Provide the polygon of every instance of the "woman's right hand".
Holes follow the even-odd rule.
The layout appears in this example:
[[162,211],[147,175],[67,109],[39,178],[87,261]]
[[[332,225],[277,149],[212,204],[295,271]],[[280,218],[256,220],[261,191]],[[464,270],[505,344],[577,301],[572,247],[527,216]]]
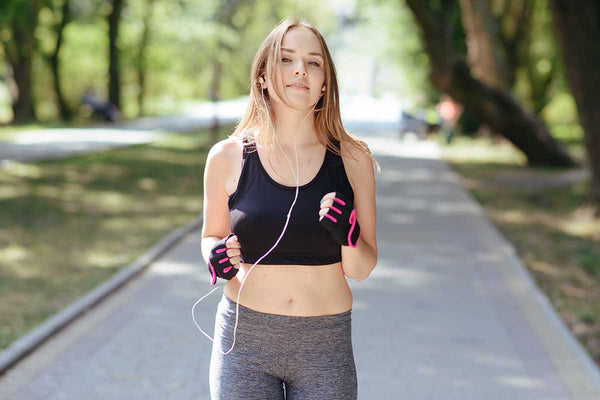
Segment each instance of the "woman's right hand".
[[239,243],[237,235],[232,235],[226,242],[227,254],[230,259],[231,263],[234,267],[234,268],[239,270],[241,266],[242,259],[241,252],[241,247]]
[[216,243],[211,250],[209,261],[209,272],[211,276],[211,285],[215,285],[217,277],[230,280],[236,275],[241,265],[241,248],[237,236],[232,233]]

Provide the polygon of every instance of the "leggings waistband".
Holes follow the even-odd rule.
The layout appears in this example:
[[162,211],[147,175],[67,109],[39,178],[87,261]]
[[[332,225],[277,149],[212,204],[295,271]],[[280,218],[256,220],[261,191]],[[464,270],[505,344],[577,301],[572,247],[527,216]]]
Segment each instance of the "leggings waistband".
[[[250,309],[240,304],[239,311],[238,324],[255,325],[263,326],[266,324],[272,327],[277,326],[287,327],[288,329],[292,327],[302,329],[322,329],[330,327],[337,327],[351,322],[351,317],[352,309],[341,313],[328,315],[312,316],[296,316],[265,313]],[[230,299],[224,294],[223,294],[218,307],[220,312],[227,316],[231,317],[235,320],[236,307],[237,303]]]

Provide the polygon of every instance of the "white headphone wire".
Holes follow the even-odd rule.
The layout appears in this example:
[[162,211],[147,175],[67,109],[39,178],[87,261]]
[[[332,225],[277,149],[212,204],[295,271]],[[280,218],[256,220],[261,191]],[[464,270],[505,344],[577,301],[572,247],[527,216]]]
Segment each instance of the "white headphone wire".
[[[301,122],[294,136],[294,147],[296,166],[296,170],[294,170],[290,160],[281,146],[271,120],[270,112],[264,99],[263,91],[261,89],[261,97],[267,111],[272,132],[282,153],[288,162],[289,165],[296,182],[295,196],[286,217],[286,221],[283,229],[279,237],[273,246],[262,256],[256,261],[248,271],[242,280],[238,293],[236,304],[236,317],[233,334],[233,341],[230,348],[227,352],[223,352],[221,349],[217,349],[224,355],[228,354],[234,349],[236,338],[236,333],[239,317],[239,302],[242,290],[246,280],[253,268],[277,246],[286,231],[291,216],[291,212],[296,202],[299,191],[299,171],[298,156],[296,146],[296,139],[302,125],[306,119],[312,112],[319,100],[317,100],[310,111],[306,115]],[[197,328],[210,340],[214,342],[214,339],[204,332],[195,319],[194,311],[197,304],[214,292],[216,290],[225,286],[218,286],[205,295],[194,303],[192,307],[192,319]]]

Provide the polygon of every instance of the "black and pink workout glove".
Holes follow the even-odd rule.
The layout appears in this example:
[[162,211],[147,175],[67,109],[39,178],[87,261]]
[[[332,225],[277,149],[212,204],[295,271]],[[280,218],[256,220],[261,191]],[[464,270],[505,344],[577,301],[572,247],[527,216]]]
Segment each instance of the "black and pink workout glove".
[[230,280],[238,273],[238,269],[234,268],[226,252],[227,250],[225,242],[235,234],[231,233],[229,235],[217,242],[215,244],[212,248],[210,253],[208,266],[211,277],[211,285],[215,285],[218,277],[228,280]]
[[339,192],[335,192],[335,196],[332,204],[327,212],[320,221],[330,232],[333,235],[335,242],[343,246],[349,246],[356,249],[360,234],[360,227],[356,216],[356,212],[351,201],[350,201]]

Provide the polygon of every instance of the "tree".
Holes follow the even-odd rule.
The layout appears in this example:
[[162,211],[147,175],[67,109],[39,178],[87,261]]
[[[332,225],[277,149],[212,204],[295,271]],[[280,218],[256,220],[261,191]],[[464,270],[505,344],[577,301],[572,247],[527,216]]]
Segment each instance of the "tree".
[[121,102],[120,77],[120,59],[117,44],[121,15],[125,0],[111,0],[111,4],[112,8],[107,19],[109,27],[109,102],[111,103],[120,109]]
[[44,2],[43,0],[5,0],[0,3],[0,28],[5,28],[8,34],[0,36],[0,42],[4,47],[7,59],[12,69],[14,81],[17,88],[17,96],[13,101],[13,122],[26,122],[35,119],[34,104],[32,94],[32,73],[33,57],[36,50],[35,31],[38,24],[38,17]]
[[147,69],[145,60],[147,47],[150,39],[150,28],[152,13],[152,6],[156,0],[148,0],[142,19],[143,21],[143,29],[140,41],[136,64],[139,90],[138,95],[138,115],[144,115],[144,101],[146,82],[146,75]]
[[584,140],[591,169],[591,180],[589,192],[591,199],[596,206],[597,211],[600,215],[600,77],[600,14],[600,3],[596,1],[584,1],[550,0],[550,6],[554,19],[556,33],[562,54],[568,81],[577,106],[580,121],[584,129]]
[[[431,80],[434,86],[463,104],[470,113],[477,116],[494,131],[504,136],[525,154],[530,166],[556,166],[569,167],[575,165],[571,157],[552,137],[543,123],[522,108],[506,89],[494,87],[474,77],[466,61],[453,49],[456,24],[460,22],[460,11],[455,0],[428,1],[420,0],[405,0],[423,32],[423,39],[431,64]],[[494,43],[489,38],[487,43]],[[503,72],[500,76],[506,76]]]
[[[239,32],[244,30],[245,26],[239,26],[235,27],[233,20],[240,7],[249,2],[247,0],[221,0],[215,14],[216,30],[215,41],[216,39],[216,53],[213,59],[212,72],[212,77],[210,87],[210,96],[211,101],[216,102],[221,99],[220,89],[221,81],[225,59],[233,53],[235,49],[233,45],[224,40],[228,32],[231,37],[231,31],[235,31]],[[211,124],[211,133],[213,142],[218,141],[219,129],[219,124],[217,116],[215,115]],[[245,25],[249,23],[252,19],[247,19]]]
[[69,0],[63,0],[57,20],[53,28],[56,34],[56,43],[54,49],[50,55],[45,55],[50,65],[53,77],[53,81],[60,115],[63,120],[72,120],[73,113],[67,103],[62,89],[60,73],[60,59],[59,57],[63,42],[64,36],[64,29],[70,21],[70,13]]
[[[556,55],[552,40],[547,39],[552,29],[546,5],[547,0],[509,0],[500,2],[489,0],[483,1],[459,0],[468,50],[468,59],[471,70],[476,78],[493,87],[513,91],[519,91],[521,101],[526,103],[536,117],[549,102],[550,92],[558,67]],[[521,79],[517,82],[517,73],[521,71]],[[516,88],[520,84],[521,90]],[[521,88],[525,85],[527,90]]]
[[509,67],[508,58],[508,46],[504,46],[503,37],[499,21],[494,18],[491,11],[489,1],[473,0],[459,0],[468,51],[467,56],[471,70],[476,77],[488,86],[501,89],[505,89],[510,87],[514,78],[514,69]]

